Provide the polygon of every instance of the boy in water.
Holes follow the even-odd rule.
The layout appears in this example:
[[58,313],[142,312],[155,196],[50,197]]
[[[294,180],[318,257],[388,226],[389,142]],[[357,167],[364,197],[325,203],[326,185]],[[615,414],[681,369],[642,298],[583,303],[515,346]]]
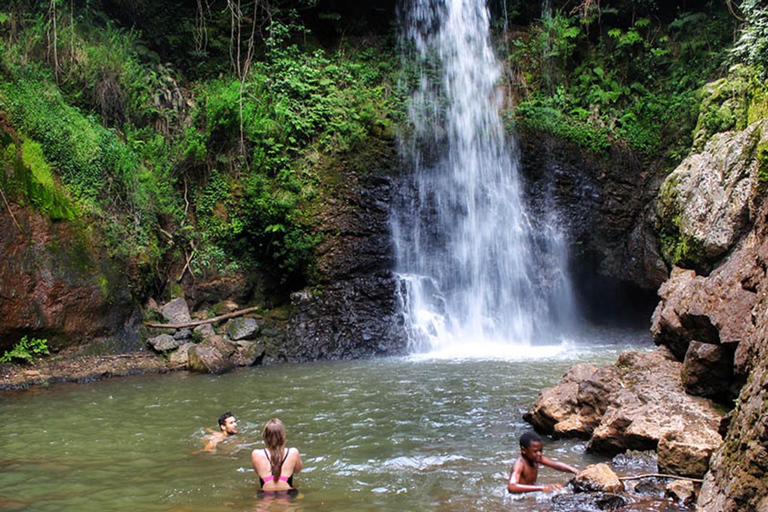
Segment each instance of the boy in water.
[[208,439],[204,449],[206,451],[213,451],[220,442],[233,435],[237,434],[238,428],[236,419],[231,412],[226,412],[219,417],[218,422],[220,431],[212,434]]
[[535,432],[524,432],[520,439],[521,455],[513,464],[510,473],[508,488],[508,493],[519,493],[539,491],[548,492],[562,488],[563,484],[536,485],[539,467],[539,463],[557,470],[577,474],[578,470],[572,466],[554,461],[544,456],[542,452],[543,447],[541,439]]

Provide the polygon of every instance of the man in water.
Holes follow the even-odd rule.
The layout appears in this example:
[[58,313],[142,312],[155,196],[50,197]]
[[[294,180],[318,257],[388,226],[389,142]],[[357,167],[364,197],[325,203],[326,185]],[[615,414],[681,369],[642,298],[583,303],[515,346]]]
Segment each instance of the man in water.
[[214,432],[208,439],[204,449],[206,451],[213,451],[219,443],[231,436],[237,434],[238,431],[237,420],[231,412],[226,412],[219,417],[218,422],[220,430],[219,432]]
[[536,485],[538,475],[539,463],[563,472],[578,473],[577,469],[566,464],[557,462],[543,456],[543,447],[541,439],[535,432],[524,432],[520,439],[521,455],[513,464],[510,473],[508,488],[508,493],[521,493],[538,491],[549,492],[562,488],[563,484]]

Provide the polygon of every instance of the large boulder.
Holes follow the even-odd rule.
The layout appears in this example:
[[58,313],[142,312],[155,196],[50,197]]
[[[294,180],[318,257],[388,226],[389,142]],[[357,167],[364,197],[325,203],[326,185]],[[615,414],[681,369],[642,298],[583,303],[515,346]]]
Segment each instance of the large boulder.
[[538,430],[552,433],[562,437],[580,437],[588,439],[600,423],[602,417],[609,405],[609,396],[618,388],[618,381],[615,377],[618,371],[615,367],[607,366],[600,368],[590,364],[578,364],[569,369],[558,385],[544,390],[540,393],[533,410],[526,414],[525,418]]
[[661,472],[695,478],[703,478],[709,467],[709,462],[712,455],[722,442],[722,438],[719,433],[708,430],[697,429],[694,431],[685,429],[666,432],[660,439],[658,443],[658,467]]
[[733,380],[734,364],[733,345],[716,345],[691,341],[685,356],[682,372],[682,382],[687,392],[693,395],[724,399],[728,397],[731,391],[731,384]]
[[183,297],[179,297],[174,299],[162,306],[161,313],[168,323],[173,324],[181,324],[191,322],[192,319],[190,313],[189,307],[186,301]]
[[601,368],[583,365],[572,368],[557,386],[542,391],[531,410],[525,416],[537,429],[558,436],[576,436],[589,438],[588,450],[609,454],[615,454],[630,450],[656,449],[664,435],[682,435],[683,431],[701,439],[719,439],[718,429],[722,415],[719,408],[710,400],[688,395],[682,387],[681,376],[682,365],[666,351],[638,352],[627,351],[621,354],[616,364]]
[[225,330],[229,338],[233,341],[251,339],[257,335],[260,327],[256,319],[248,317],[242,317],[229,320],[226,325]]
[[667,177],[659,192],[658,212],[666,242],[664,249],[664,256],[673,263],[682,262],[704,270],[708,269],[732,248],[741,238],[754,217],[755,198],[760,182],[759,148],[768,146],[768,119],[754,123],[741,132],[729,132],[716,135],[707,143],[702,152],[691,155],[672,173]]
[[[683,361],[691,340],[713,344],[736,345],[745,337],[747,320],[756,301],[756,294],[743,284],[754,262],[754,251],[749,244],[736,253],[723,265],[719,267],[708,276],[697,275],[695,271],[675,268],[669,279],[659,290],[661,300],[652,318],[652,333],[656,344],[667,346],[679,360]],[[736,348],[728,348],[732,353]]]
[[217,374],[224,373],[232,368],[232,362],[218,350],[214,347],[209,345],[199,344],[191,347],[188,351],[188,370],[200,373],[206,373]]

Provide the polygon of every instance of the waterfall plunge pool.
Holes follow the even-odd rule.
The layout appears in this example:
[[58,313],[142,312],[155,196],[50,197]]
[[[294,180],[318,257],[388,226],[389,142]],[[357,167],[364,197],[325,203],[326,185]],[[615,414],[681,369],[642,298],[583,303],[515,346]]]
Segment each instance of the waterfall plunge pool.
[[[631,331],[594,333],[589,343],[576,341],[557,350],[550,347],[526,348],[519,358],[493,359],[443,359],[427,356],[255,367],[220,376],[205,376],[182,373],[114,379],[92,384],[61,384],[48,388],[0,394],[0,510],[33,512],[62,511],[281,511],[552,511],[548,495],[537,493],[516,497],[506,495],[506,482],[511,461],[518,456],[518,436],[530,427],[520,419],[542,388],[553,385],[575,363],[610,364],[624,348],[650,349],[650,335]],[[265,502],[256,498],[257,481],[249,461],[250,450],[262,446],[259,435],[265,420],[278,416],[286,425],[289,444],[302,450],[305,468],[295,481],[302,495],[291,503]],[[545,455],[579,467],[607,459],[585,453],[586,445],[582,440],[545,440]],[[200,452],[206,427],[215,429],[217,416],[231,409],[239,420],[240,433],[220,446],[216,453]],[[540,482],[567,481],[567,475],[543,467]]]

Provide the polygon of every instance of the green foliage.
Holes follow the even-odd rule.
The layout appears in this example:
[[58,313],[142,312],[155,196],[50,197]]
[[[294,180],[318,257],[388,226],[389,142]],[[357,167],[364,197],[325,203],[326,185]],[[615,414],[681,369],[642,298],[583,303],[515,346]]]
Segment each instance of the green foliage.
[[715,134],[731,130],[742,130],[751,123],[768,117],[768,85],[760,76],[760,71],[753,67],[742,65],[734,65],[729,71],[726,77],[707,84],[700,91],[700,112],[694,135],[694,149],[701,150],[706,142]]
[[[531,30],[529,37],[517,41],[511,47],[509,60],[523,78],[522,99],[516,111],[521,129],[543,130],[571,140],[594,152],[604,154],[612,143],[625,143],[643,158],[655,158],[665,155],[672,165],[684,157],[691,145],[691,133],[697,115],[697,97],[694,92],[714,71],[725,56],[722,50],[730,34],[726,9],[711,7],[703,12],[682,11],[669,26],[652,17],[636,18],[628,25],[622,25],[622,17],[612,17],[619,12],[604,8],[598,17],[592,10],[580,15],[556,11]],[[643,8],[650,13],[657,7],[651,2]]]
[[[330,55],[323,51],[303,52],[298,46],[284,43],[288,38],[285,26],[279,25],[274,37],[269,40],[269,59],[255,64],[246,82],[231,77],[212,80],[200,86],[201,107],[194,119],[201,146],[227,148],[230,154],[245,150],[239,158],[248,171],[236,178],[214,170],[198,198],[197,207],[198,220],[210,247],[200,257],[199,263],[219,265],[235,255],[245,263],[266,265],[275,269],[284,281],[301,275],[310,264],[318,236],[312,233],[307,214],[314,192],[317,175],[300,164],[305,154],[319,150],[328,154],[339,154],[358,149],[370,137],[384,135],[391,130],[390,112],[396,111],[399,99],[392,91],[391,79],[397,66],[394,56],[373,48],[357,52],[354,58],[345,57],[344,49]],[[225,251],[213,250],[212,244]]]
[[535,101],[521,103],[516,112],[523,130],[533,130],[552,134],[580,145],[588,150],[598,154],[605,152],[609,147],[608,133],[606,129],[600,130],[593,127],[586,121],[576,121],[570,119],[557,108]]
[[[0,84],[0,107],[7,112],[14,125],[40,146],[27,144],[26,159],[38,176],[42,176],[50,166],[54,166],[63,183],[82,210],[100,216],[105,215],[119,201],[125,216],[117,222],[112,220],[104,225],[111,234],[112,241],[118,249],[126,254],[139,254],[153,246],[154,199],[159,188],[153,176],[145,173],[138,155],[118,138],[115,132],[105,128],[92,117],[85,116],[77,109],[67,105],[56,87],[47,81],[20,79]],[[54,214],[68,219],[72,215],[59,212]],[[31,148],[42,147],[42,154],[37,153]]]
[[745,22],[741,29],[739,37],[732,51],[733,58],[754,67],[759,70],[764,78],[768,73],[768,8],[763,0],[743,0],[739,7],[745,18]]
[[[129,256],[147,274],[155,274],[161,261],[180,260],[189,246],[193,273],[211,269],[225,272],[248,266],[264,267],[286,281],[300,279],[311,263],[316,240],[309,215],[321,173],[306,163],[308,154],[339,155],[361,149],[371,137],[391,137],[393,119],[403,113],[403,100],[393,84],[399,63],[391,49],[378,42],[340,46],[332,51],[313,48],[314,40],[301,21],[297,8],[315,5],[315,0],[302,0],[257,6],[257,34],[233,42],[229,9],[210,8],[205,15],[205,43],[192,50],[192,36],[202,36],[191,9],[169,17],[161,5],[150,2],[120,4],[120,10],[107,3],[68,4],[56,1],[57,38],[52,38],[53,16],[49,3],[18,2],[13,12],[14,34],[4,29],[8,20],[0,17],[0,107],[26,142],[22,154],[29,178],[38,188],[27,196],[53,219],[93,219],[112,252]],[[139,21],[149,32],[125,29],[110,19],[107,10],[120,11],[123,22],[145,16],[153,18]],[[245,52],[254,43],[248,73],[243,72]],[[189,83],[179,70],[195,74],[196,83]],[[232,65],[240,45],[240,69]],[[343,20],[331,14],[333,23],[343,24]],[[244,22],[244,35],[251,21]]]
[[15,359],[30,363],[42,355],[49,354],[48,343],[46,339],[33,338],[29,340],[27,336],[23,336],[19,342],[15,344],[10,351],[6,351],[0,359],[0,363],[8,363]]

